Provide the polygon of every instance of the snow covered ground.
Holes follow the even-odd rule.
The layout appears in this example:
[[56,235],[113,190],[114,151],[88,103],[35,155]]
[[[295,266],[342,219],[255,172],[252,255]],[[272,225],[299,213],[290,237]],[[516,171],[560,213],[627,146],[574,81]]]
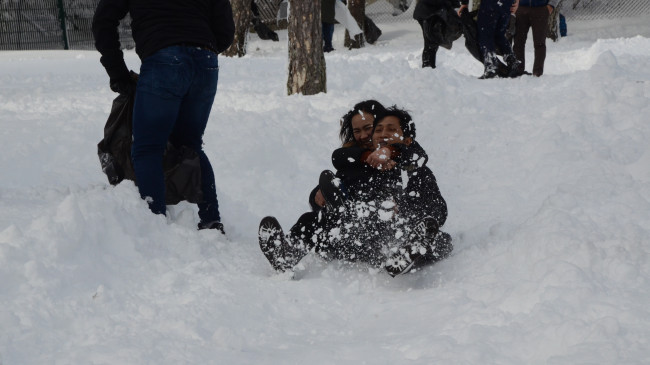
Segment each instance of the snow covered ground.
[[[205,148],[213,163],[227,238],[214,232],[196,231],[196,208],[186,203],[171,207],[168,219],[150,214],[131,182],[112,187],[101,172],[96,152],[113,96],[96,51],[0,52],[0,364],[650,364],[650,28],[647,19],[568,23],[570,36],[549,44],[545,75],[540,78],[477,80],[482,70],[458,40],[451,51],[440,50],[437,70],[420,69],[421,36],[417,24],[404,15],[402,23],[378,23],[384,33],[376,45],[353,51],[343,49],[343,31],[337,26],[334,52],[327,54],[328,93],[314,96],[286,96],[287,34],[277,44],[251,37],[248,56],[240,59],[221,58],[219,90],[205,137]],[[330,153],[336,147],[339,118],[356,102],[370,98],[407,108],[415,118],[420,143],[429,153],[431,167],[450,208],[445,230],[453,236],[456,250],[449,259],[398,279],[360,265],[328,264],[309,256],[294,277],[275,274],[259,250],[255,231],[261,217],[274,214],[287,229],[308,208],[307,198],[321,170],[331,168]],[[138,71],[137,55],[127,52],[127,65]],[[532,68],[532,44],[528,41],[527,70]]]

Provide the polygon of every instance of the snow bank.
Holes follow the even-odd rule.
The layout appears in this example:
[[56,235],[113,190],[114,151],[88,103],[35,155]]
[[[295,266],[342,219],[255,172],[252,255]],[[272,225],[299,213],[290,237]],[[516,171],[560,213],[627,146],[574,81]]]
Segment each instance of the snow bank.
[[[196,231],[196,207],[183,203],[171,208],[167,218],[150,215],[132,183],[109,187],[99,167],[96,150],[113,96],[96,52],[0,52],[0,171],[0,364],[298,364],[493,363],[506,364],[647,363],[650,359],[650,312],[647,308],[650,284],[650,123],[650,30],[645,22],[631,20],[619,26],[569,23],[571,36],[549,46],[544,77],[509,80],[477,80],[482,70],[458,41],[451,51],[440,50],[437,70],[420,69],[421,41],[415,22],[379,24],[384,33],[376,45],[350,52],[343,48],[343,32],[337,28],[334,52],[327,55],[328,94],[286,96],[286,31],[277,43],[251,39],[249,56],[239,59],[222,58],[219,88],[204,145],[215,169],[220,204],[228,239],[214,232]],[[275,215],[287,229],[307,207],[307,197],[322,169],[331,168],[330,153],[336,147],[339,118],[357,101],[370,98],[408,108],[415,119],[419,143],[426,149],[450,213],[444,229],[453,235],[455,250],[450,259],[398,279],[361,265],[326,264],[313,257],[306,258],[294,276],[274,274],[256,244],[257,224],[264,215]],[[134,52],[127,52],[127,64],[137,70],[139,64]],[[532,63],[532,44],[527,45],[528,70]]]

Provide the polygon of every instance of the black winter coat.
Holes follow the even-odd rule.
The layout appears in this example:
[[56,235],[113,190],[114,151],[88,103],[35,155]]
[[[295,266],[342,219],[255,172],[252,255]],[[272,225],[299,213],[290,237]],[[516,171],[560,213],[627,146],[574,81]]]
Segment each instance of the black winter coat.
[[136,53],[143,59],[159,50],[172,45],[183,43],[207,47],[218,53],[228,48],[233,41],[234,33],[234,24],[232,11],[229,0],[186,0],[182,1],[162,0],[100,0],[95,13],[92,26],[96,48],[102,54],[101,62],[112,80],[127,77],[129,73],[123,59],[117,27],[120,21],[129,13],[132,20],[131,25],[133,38],[136,44]]
[[340,0],[321,0],[321,23],[334,24],[336,23],[335,16],[335,2]]
[[357,146],[343,147],[334,151],[332,155],[332,163],[336,170],[336,175],[342,182],[342,189],[348,200],[358,200],[362,201],[375,200],[380,198],[379,194],[383,193],[387,189],[377,190],[373,185],[376,181],[376,177],[379,173],[379,171],[371,167],[362,160],[363,154],[370,150]]
[[437,11],[444,8],[451,9],[457,8],[461,5],[458,0],[419,0],[416,5],[414,11],[413,16],[414,20],[423,21],[433,14]]
[[447,205],[439,190],[436,179],[433,173],[426,165],[428,158],[427,154],[419,144],[415,141],[409,145],[401,144],[391,145],[399,151],[399,156],[395,158],[397,165],[394,169],[386,171],[380,171],[371,167],[362,161],[362,154],[368,150],[358,147],[350,147],[337,149],[332,156],[333,165],[337,170],[337,175],[342,181],[344,191],[351,200],[369,201],[373,200],[378,202],[388,199],[395,201],[400,216],[414,222],[426,216],[430,216],[434,218],[440,227],[445,223],[447,215]]
[[[428,159],[427,154],[417,142],[414,142],[408,146],[401,144],[393,145],[400,150],[400,154],[396,160],[399,173],[406,172],[407,180],[405,185],[396,197],[398,212],[402,217],[407,218],[412,222],[416,222],[426,216],[430,216],[434,218],[440,227],[445,223],[447,216],[447,206],[445,201],[441,194],[435,177],[430,168],[426,166]],[[403,178],[400,177],[400,187],[404,183]]]

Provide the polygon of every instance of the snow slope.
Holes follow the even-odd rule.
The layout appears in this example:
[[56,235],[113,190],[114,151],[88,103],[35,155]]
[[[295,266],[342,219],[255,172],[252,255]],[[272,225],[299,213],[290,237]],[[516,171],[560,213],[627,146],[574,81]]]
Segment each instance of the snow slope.
[[[384,33],[376,45],[353,51],[344,50],[342,29],[336,28],[335,51],[327,55],[328,93],[311,96],[286,96],[287,44],[285,31],[277,44],[251,37],[248,56],[237,60],[221,57],[219,90],[205,137],[205,148],[213,163],[227,239],[213,232],[196,231],[196,209],[185,202],[171,208],[167,219],[150,214],[131,182],[111,188],[99,167],[96,150],[113,97],[96,51],[0,52],[0,364],[650,364],[650,122],[650,28],[646,17],[612,22],[569,22],[570,37],[549,44],[545,76],[478,81],[482,68],[457,40],[452,51],[440,50],[437,70],[420,69],[421,36],[417,24],[404,15],[402,22],[379,24]],[[369,98],[407,108],[414,115],[420,144],[429,152],[430,165],[450,208],[445,230],[454,238],[455,250],[450,259],[397,279],[362,265],[326,264],[310,256],[293,276],[275,274],[257,247],[256,228],[263,215],[275,215],[287,229],[308,208],[307,198],[321,170],[331,168],[330,153],[337,145],[338,119],[356,102]],[[126,55],[128,65],[137,71],[140,62],[132,51]],[[528,41],[527,70],[532,67],[532,41]]]

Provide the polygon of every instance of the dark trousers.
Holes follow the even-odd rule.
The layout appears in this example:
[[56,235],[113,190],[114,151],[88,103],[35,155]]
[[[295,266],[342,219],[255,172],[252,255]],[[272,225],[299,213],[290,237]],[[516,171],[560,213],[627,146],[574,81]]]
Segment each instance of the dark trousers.
[[301,216],[291,229],[289,235],[291,243],[294,247],[299,247],[307,252],[316,247],[317,245],[322,239],[319,234],[326,230],[326,223],[323,210],[319,210],[305,213]]
[[422,29],[424,41],[424,46],[422,56],[422,66],[423,68],[427,67],[436,68],[436,55],[440,45],[434,43],[430,41],[426,33],[426,30],[424,26],[424,22],[420,20],[417,20]]
[[296,252],[302,252],[303,256],[312,250],[325,260],[331,260],[335,259],[349,261],[359,261],[369,263],[376,266],[381,266],[385,259],[385,253],[382,249],[385,245],[385,240],[390,236],[386,233],[388,224],[380,220],[374,215],[369,218],[359,218],[354,210],[341,213],[329,213],[326,208],[316,211],[304,213],[290,230],[289,236],[292,249]]
[[534,61],[532,73],[536,76],[542,76],[544,69],[544,64],[546,56],[546,40],[548,25],[549,12],[547,6],[537,7],[530,7],[520,6],[517,11],[516,16],[516,31],[514,39],[514,44],[513,48],[516,56],[521,62],[522,72],[525,65],[525,46],[529,30],[532,26],[534,49]]
[[334,24],[326,23],[322,22],[322,35],[324,43],[323,49],[325,52],[329,52],[333,50],[332,40],[333,38],[334,28]]
[[483,0],[479,9],[477,21],[478,35],[478,44],[484,59],[484,64],[487,72],[497,72],[498,61],[496,47],[500,49],[504,57],[507,57],[513,53],[510,43],[506,37],[506,32],[510,17],[510,10],[513,0]]
[[201,183],[205,202],[199,204],[199,216],[203,222],[220,221],[213,169],[202,148],[202,140],[216,92],[218,79],[218,66],[217,55],[211,51],[189,46],[173,46],[161,50],[143,60],[137,87],[133,116],[133,134],[132,157],[140,195],[148,201],[150,209],[157,214],[166,214],[165,189],[163,170],[163,155],[168,141],[177,146],[185,145],[196,151],[200,158],[201,170]]

